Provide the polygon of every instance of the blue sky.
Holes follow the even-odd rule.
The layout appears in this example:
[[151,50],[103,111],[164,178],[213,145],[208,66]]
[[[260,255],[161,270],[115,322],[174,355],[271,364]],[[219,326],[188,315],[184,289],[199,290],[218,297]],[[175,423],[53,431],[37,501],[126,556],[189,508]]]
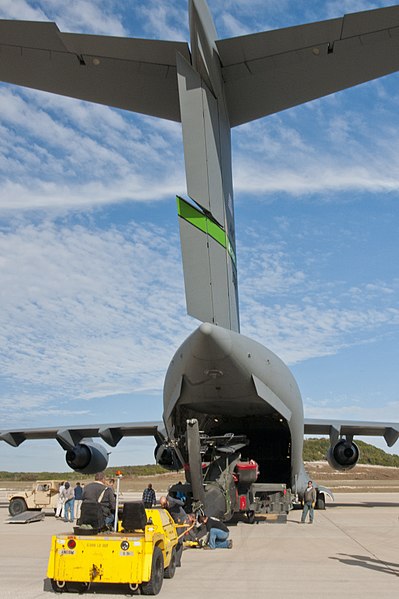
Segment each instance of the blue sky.
[[[181,125],[0,83],[0,428],[50,426],[85,423],[156,420],[161,419],[163,376],[175,349],[199,323],[186,315],[175,198],[185,190]],[[267,346],[289,364],[301,388],[307,417],[399,421],[399,312],[398,231],[399,137],[398,133],[399,75],[393,75],[233,129],[233,163],[242,332]],[[0,18],[56,21],[62,31],[188,41],[186,0],[78,0],[68,3],[61,0],[2,0]],[[345,13],[391,5],[382,1],[338,1],[208,0],[220,38],[337,17]],[[0,445],[0,470],[64,469],[64,455],[56,442],[28,442],[15,449]],[[111,452],[111,465],[152,462],[153,440],[124,440]]]

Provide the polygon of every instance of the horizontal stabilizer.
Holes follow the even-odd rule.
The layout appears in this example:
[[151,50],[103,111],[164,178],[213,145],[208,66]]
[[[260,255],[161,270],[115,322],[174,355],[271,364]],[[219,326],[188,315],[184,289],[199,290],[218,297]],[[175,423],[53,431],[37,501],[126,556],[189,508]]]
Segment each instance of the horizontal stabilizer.
[[177,85],[176,52],[189,59],[188,43],[167,41],[124,38],[82,34],[62,33],[54,23],[0,20],[0,80],[6,82],[115,107],[180,122],[180,111]]
[[228,113],[231,126],[236,126],[392,73],[399,69],[399,5],[347,15],[341,18],[216,41],[222,67]]

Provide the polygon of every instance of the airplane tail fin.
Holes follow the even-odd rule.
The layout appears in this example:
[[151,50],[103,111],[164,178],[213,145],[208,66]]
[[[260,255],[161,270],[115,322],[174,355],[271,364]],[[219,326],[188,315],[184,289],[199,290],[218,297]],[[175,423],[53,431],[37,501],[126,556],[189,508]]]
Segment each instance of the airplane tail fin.
[[224,227],[213,218],[210,212],[203,208],[199,204],[195,205],[177,195],[177,201],[186,296],[187,310],[190,315],[204,322],[209,322],[239,332],[239,322],[237,292],[236,258],[234,248]]
[[188,313],[202,321],[212,323],[239,332],[239,326],[233,195],[233,186],[231,168],[231,132],[224,91],[224,84],[216,44],[216,31],[205,0],[190,0],[191,61],[178,53],[176,59],[178,84],[188,196],[193,199],[191,203],[178,197],[178,205],[186,296]]

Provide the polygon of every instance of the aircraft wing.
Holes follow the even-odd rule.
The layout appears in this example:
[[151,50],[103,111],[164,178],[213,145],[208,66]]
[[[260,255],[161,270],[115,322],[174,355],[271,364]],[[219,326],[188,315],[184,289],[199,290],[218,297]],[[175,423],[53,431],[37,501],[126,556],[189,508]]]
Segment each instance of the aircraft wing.
[[55,23],[0,20],[0,80],[6,82],[150,115],[180,122],[180,114],[176,68],[176,52],[190,60],[188,43],[65,33],[60,32]]
[[16,447],[26,440],[45,439],[56,439],[63,448],[67,450],[72,448],[86,438],[99,437],[109,445],[115,447],[122,437],[143,436],[153,436],[158,441],[165,439],[164,428],[164,423],[162,422],[145,422],[114,424],[105,424],[73,426],[66,426],[49,428],[15,429],[0,431],[0,439],[12,446]]
[[228,110],[231,126],[235,126],[303,103],[394,72],[399,69],[399,5],[380,9],[351,14],[336,19],[216,41],[216,45],[220,56]]
[[337,440],[340,435],[382,436],[389,447],[393,446],[399,437],[399,423],[357,422],[359,421],[304,419],[304,434],[328,435],[332,438]]

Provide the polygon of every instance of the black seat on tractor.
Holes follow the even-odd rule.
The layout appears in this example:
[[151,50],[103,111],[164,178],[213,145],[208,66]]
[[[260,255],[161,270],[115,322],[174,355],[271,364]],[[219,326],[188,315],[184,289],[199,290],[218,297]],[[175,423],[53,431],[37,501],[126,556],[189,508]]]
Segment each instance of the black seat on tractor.
[[131,531],[140,529],[144,529],[147,523],[147,517],[143,502],[129,502],[125,503],[123,507],[122,518],[122,527],[124,531]]
[[83,501],[81,507],[81,514],[77,524],[79,525],[73,528],[76,534],[95,534],[105,529],[106,528],[104,514],[101,503],[93,501]]

